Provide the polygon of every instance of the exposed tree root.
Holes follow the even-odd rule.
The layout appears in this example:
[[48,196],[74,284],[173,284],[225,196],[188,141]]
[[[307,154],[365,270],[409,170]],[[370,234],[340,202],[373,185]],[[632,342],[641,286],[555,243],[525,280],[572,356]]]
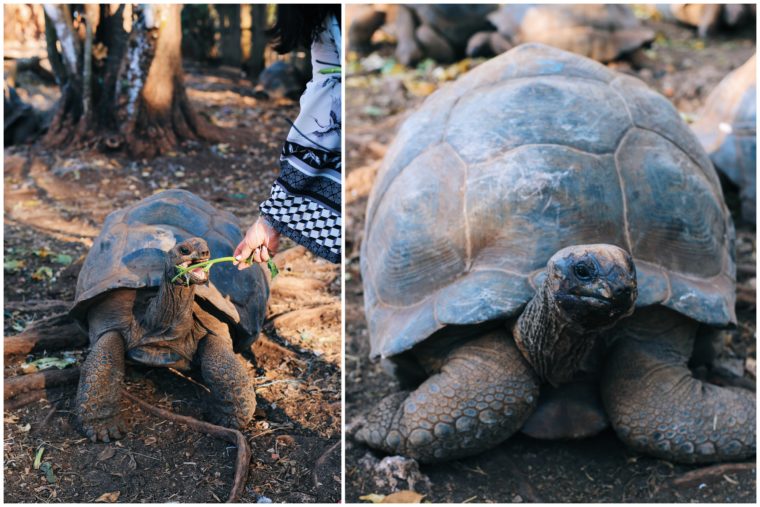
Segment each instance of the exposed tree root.
[[745,470],[756,470],[757,464],[753,462],[751,463],[727,463],[719,464],[697,469],[683,474],[673,479],[672,484],[678,487],[688,487],[697,485],[704,482],[708,482],[722,479],[724,475]]
[[227,503],[237,502],[245,486],[251,454],[250,448],[245,437],[240,431],[216,425],[187,416],[179,415],[167,410],[153,406],[131,394],[127,390],[122,389],[123,395],[149,412],[156,416],[173,421],[180,424],[184,424],[197,431],[205,433],[213,437],[225,440],[235,445],[238,449],[236,459],[234,480]]
[[71,318],[65,312],[35,322],[27,329],[17,335],[4,338],[4,357],[6,358],[25,355],[34,352],[86,347],[88,343],[88,338]]
[[48,400],[46,390],[35,390],[17,396],[10,400],[6,400],[4,404],[4,408],[6,411],[19,409],[32,403],[42,400]]
[[58,369],[47,370],[27,375],[22,375],[4,379],[4,400],[9,400],[23,394],[30,392],[44,390],[48,388],[60,386],[75,383],[79,380],[80,370],[78,367],[74,367],[60,370]]
[[61,300],[30,299],[23,301],[6,301],[4,307],[7,310],[13,311],[32,312],[57,310],[60,312],[66,310],[72,303]]

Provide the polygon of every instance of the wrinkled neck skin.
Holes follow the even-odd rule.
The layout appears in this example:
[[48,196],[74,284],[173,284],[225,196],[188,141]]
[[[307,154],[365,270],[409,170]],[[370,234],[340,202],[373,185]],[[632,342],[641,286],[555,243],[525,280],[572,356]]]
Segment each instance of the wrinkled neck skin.
[[168,340],[187,337],[193,329],[193,304],[195,292],[195,285],[174,284],[170,281],[176,274],[176,269],[173,263],[167,258],[164,271],[164,275],[157,294],[149,304],[144,314],[142,325],[145,336],[162,336]]
[[548,382],[555,386],[570,381],[598,340],[600,332],[610,327],[589,329],[563,315],[555,301],[547,278],[513,326],[513,337],[520,351],[543,381]]

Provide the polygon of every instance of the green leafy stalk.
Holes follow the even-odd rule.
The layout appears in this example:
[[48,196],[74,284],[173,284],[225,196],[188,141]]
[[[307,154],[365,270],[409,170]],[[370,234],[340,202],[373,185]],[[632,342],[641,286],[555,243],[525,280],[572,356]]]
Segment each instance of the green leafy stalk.
[[45,446],[40,446],[37,451],[33,464],[33,468],[36,470],[40,468],[40,467],[42,456],[45,450]]
[[[234,262],[236,261],[235,257],[224,257],[213,259],[184,267],[178,265],[174,267],[179,271],[171,280],[172,283],[178,279],[186,275],[191,271],[198,268],[202,268],[204,272],[209,272],[209,271],[213,265],[222,262]],[[271,258],[267,262],[267,263],[272,279],[280,272]],[[243,261],[247,264],[252,264],[253,260],[250,258]]]
[[267,261],[267,265],[270,271],[271,278],[273,279],[278,275],[279,271],[276,265],[270,257]]

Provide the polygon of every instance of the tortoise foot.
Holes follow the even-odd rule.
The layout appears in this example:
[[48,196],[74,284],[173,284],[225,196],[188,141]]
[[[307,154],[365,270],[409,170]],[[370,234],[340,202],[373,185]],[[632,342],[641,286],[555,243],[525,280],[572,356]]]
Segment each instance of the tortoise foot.
[[218,336],[210,335],[201,342],[199,350],[203,377],[211,391],[212,401],[208,404],[207,419],[215,424],[235,429],[244,428],[253,417],[256,406],[255,386],[246,369],[233,351],[230,341]]
[[79,417],[77,423],[80,432],[94,443],[101,442],[106,443],[123,438],[127,432],[125,422],[120,416],[103,419],[96,419],[88,421],[84,421]]
[[505,440],[520,428],[535,407],[538,396],[538,381],[504,330],[497,330],[467,342],[448,354],[439,373],[435,373],[412,392],[401,391],[386,397],[361,419],[351,423],[355,440],[391,454],[399,454],[423,463],[441,462],[476,454],[496,445]]
[[251,415],[255,409],[255,399],[251,408],[249,403],[243,403],[241,407],[237,407],[234,403],[214,403],[209,405],[206,411],[206,419],[210,422],[217,425],[233,429],[241,429],[245,427],[252,418]]

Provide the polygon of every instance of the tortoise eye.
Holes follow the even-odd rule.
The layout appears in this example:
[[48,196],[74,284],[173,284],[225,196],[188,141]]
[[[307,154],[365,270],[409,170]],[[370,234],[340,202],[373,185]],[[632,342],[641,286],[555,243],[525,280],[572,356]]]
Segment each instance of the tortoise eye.
[[188,255],[192,252],[191,251],[188,247],[184,246],[182,246],[179,248],[179,252],[183,255]]
[[579,262],[574,266],[573,271],[576,277],[581,280],[586,281],[590,280],[595,274],[595,270],[594,266],[586,262]]

